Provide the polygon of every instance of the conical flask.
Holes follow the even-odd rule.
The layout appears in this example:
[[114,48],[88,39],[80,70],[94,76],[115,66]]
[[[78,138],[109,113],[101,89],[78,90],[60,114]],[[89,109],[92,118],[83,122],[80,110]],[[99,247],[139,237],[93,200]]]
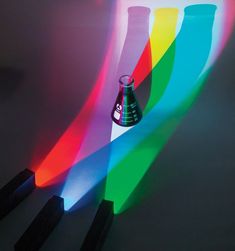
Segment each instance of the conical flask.
[[112,112],[111,117],[112,115],[112,120],[117,124],[121,126],[128,127],[135,125],[141,120],[142,116],[142,112],[135,95],[134,90],[134,80],[131,76],[127,75],[124,75],[120,77],[119,82],[119,92],[114,106]]

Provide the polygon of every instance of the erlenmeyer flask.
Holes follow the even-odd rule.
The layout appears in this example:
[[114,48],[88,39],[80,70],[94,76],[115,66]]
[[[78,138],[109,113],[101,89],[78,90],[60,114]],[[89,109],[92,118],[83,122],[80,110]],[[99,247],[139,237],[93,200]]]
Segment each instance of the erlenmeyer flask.
[[134,92],[134,80],[131,76],[127,75],[124,75],[120,77],[119,82],[119,92],[114,106],[112,112],[111,117],[112,115],[112,120],[117,124],[121,126],[129,127],[134,125],[138,123],[141,120],[142,116],[142,112],[139,105]]

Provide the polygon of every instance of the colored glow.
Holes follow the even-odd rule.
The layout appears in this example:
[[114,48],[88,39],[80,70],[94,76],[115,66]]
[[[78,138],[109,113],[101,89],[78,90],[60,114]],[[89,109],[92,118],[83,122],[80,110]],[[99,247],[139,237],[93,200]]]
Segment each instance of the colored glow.
[[[113,62],[109,68],[108,78],[106,81],[105,90],[103,91],[99,100],[96,104],[96,110],[91,121],[87,136],[83,140],[83,148],[80,149],[79,153],[79,157],[75,162],[75,163],[81,160],[88,155],[106,144],[110,143],[112,121],[111,118],[111,109],[114,101],[117,94],[117,88],[114,87],[119,87],[118,79],[121,74],[126,71],[131,73],[135,67],[137,62],[140,57],[143,50],[149,38],[149,17],[150,9],[143,7],[128,7],[128,25],[127,32],[117,69],[113,66]],[[97,133],[97,124],[102,129],[102,133]],[[103,160],[107,159],[109,155],[102,155]],[[133,46],[133,41],[135,42],[135,46]],[[65,189],[66,191],[67,184],[66,182]],[[82,163],[80,167],[82,171],[82,169]],[[72,199],[69,200],[71,203]]]
[[[176,52],[174,66],[171,78],[165,92],[159,102],[145,117],[141,123],[131,130],[132,133],[142,127],[142,134],[149,133],[155,130],[154,134],[146,137],[136,148],[130,147],[130,143],[123,148],[130,148],[127,155],[114,167],[117,162],[115,152],[121,148],[112,147],[111,158],[110,171],[107,177],[105,199],[114,201],[115,214],[121,212],[123,206],[148,169],[154,158],[160,151],[176,126],[178,124],[183,113],[188,107],[183,106],[183,108],[179,109],[185,100],[190,97],[197,86],[198,79],[209,56],[212,40],[212,31],[216,6],[212,5],[196,5],[185,8],[185,16],[181,30],[176,40]],[[152,73],[159,74],[157,70]],[[140,139],[140,130],[138,135],[138,139]],[[170,120],[174,122],[169,124]],[[171,47],[167,52],[171,51]],[[146,119],[149,120],[148,124]]]
[[[134,66],[140,57],[141,52],[143,51],[142,47],[146,44],[146,49],[143,57],[139,62],[140,67],[147,70],[141,72],[142,77],[149,73],[152,64],[151,59],[150,40],[148,44],[148,33],[146,28],[148,25],[146,17],[143,23],[145,26],[140,26],[139,32],[134,33],[134,29],[129,27],[126,31],[127,15],[126,8],[130,6],[134,2],[124,1],[126,2],[121,1],[116,4],[115,23],[111,40],[103,66],[94,88],[82,110],[60,139],[40,165],[34,169],[36,172],[36,182],[38,186],[43,186],[52,184],[55,178],[67,171],[71,166],[74,163],[84,158],[101,147],[106,144],[110,134],[111,126],[108,121],[108,118],[104,119],[101,119],[101,113],[107,115],[102,108],[109,105],[108,100],[111,100],[112,94],[108,98],[104,94],[104,86],[106,92],[114,93],[113,85],[109,85],[106,83],[114,83],[118,81],[109,76],[120,76],[124,69],[130,72],[135,68]],[[99,123],[103,122],[102,126],[104,129],[105,134],[103,138],[97,132],[95,124]],[[147,8],[142,7],[142,10],[139,6],[139,16],[141,20],[148,13]],[[146,5],[153,9],[156,4],[151,1],[143,1]],[[127,32],[125,44],[123,51],[123,57],[120,55],[125,36]],[[121,58],[119,70],[115,73],[117,61],[118,63],[120,56]],[[126,57],[128,51],[132,51],[132,57]],[[96,143],[92,144],[93,139],[97,137]],[[135,39],[135,46],[132,46],[132,43]],[[164,53],[164,44],[163,49],[160,55]],[[134,36],[132,40],[127,38],[131,38],[131,35]],[[157,61],[157,55],[153,62]],[[140,34],[137,38],[136,35]],[[128,36],[128,33],[132,34]],[[106,100],[104,102],[100,100]],[[170,38],[168,42],[170,43]]]
[[[168,29],[172,28],[171,32],[178,33],[177,29],[182,28],[174,44],[172,36],[165,38],[165,44],[155,47],[153,41],[159,37],[159,44],[166,33],[159,35],[152,33],[150,41],[146,30],[147,22],[141,28],[145,31],[140,32],[138,38],[127,22],[128,18],[126,6],[130,7],[131,2],[127,0],[118,2],[116,9],[116,19],[111,40],[100,75],[93,90],[81,112],[40,166],[36,173],[37,185],[44,186],[74,165],[69,174],[61,196],[65,198],[65,207],[67,211],[101,181],[109,173],[106,190],[107,199],[115,200],[115,212],[119,213],[130,195],[138,184],[154,159],[160,151],[176,127],[183,115],[195,98],[194,92],[202,85],[197,81],[199,76],[204,73],[203,66],[205,70],[212,64],[205,64],[216,52],[216,47],[212,48],[211,34],[215,8],[211,5],[199,5],[186,8],[184,20],[181,28],[179,19],[176,27],[172,24],[177,21],[177,13],[172,14],[176,19],[168,26],[163,24],[161,29]],[[109,144],[107,144],[111,133],[111,124],[109,123],[110,113],[106,110],[111,101],[113,93],[117,93],[118,85],[114,87],[117,78],[122,75],[124,70],[130,72],[134,71],[133,75],[137,81],[137,86],[141,85],[144,78],[152,71],[153,78],[150,99],[145,110],[145,117],[142,122]],[[155,18],[152,30],[160,31],[161,20],[157,27],[157,18],[168,18],[160,13]],[[139,158],[138,166],[142,163],[137,172],[125,164],[129,162],[133,166],[135,157]],[[155,9],[157,4],[152,1],[135,1],[142,5],[146,2],[151,9]],[[96,128],[97,123],[102,130],[103,136]],[[168,1],[158,3],[165,6]],[[160,91],[161,86],[161,92],[155,93],[154,88]],[[157,144],[157,149],[150,146]],[[134,40],[130,40],[132,36],[136,36]],[[125,184],[120,190],[120,184]],[[165,11],[174,9],[164,8]],[[158,78],[162,83],[157,83]],[[110,90],[112,94],[108,96]]]
[[[160,67],[154,68],[159,62],[175,39],[177,23],[179,10],[174,8],[162,8],[154,11],[154,19],[152,31],[151,35],[143,52],[136,66],[132,75],[135,80],[135,88],[137,88],[142,84],[144,79],[151,73],[152,69],[160,72],[164,72],[164,74],[158,74],[156,73],[151,75],[152,81],[150,96],[145,112],[149,111],[160,98],[164,91],[169,80],[173,65],[175,50],[175,46],[171,46],[171,53],[167,53],[164,59],[158,66]],[[131,127],[127,128],[123,127],[117,127],[113,122],[113,127],[111,141],[128,131]]]
[[132,74],[133,77],[135,81],[135,88],[138,88],[139,86],[151,71],[152,69],[152,65],[151,50],[151,46],[150,41],[149,39],[142,54],[140,58],[141,59],[136,62],[138,62]]
[[[177,22],[178,18],[178,9],[173,9],[167,8],[169,9],[160,9],[155,11],[155,22],[153,28],[152,34],[150,38],[152,53],[152,65],[155,66],[160,60],[168,49],[170,46],[170,49],[165,56],[163,61],[162,59],[158,67],[153,69],[152,76],[152,82],[150,96],[147,105],[145,109],[145,113],[151,110],[153,107],[159,100],[163,94],[166,87],[169,81],[171,74],[173,66],[175,53],[175,44],[171,45],[175,39]],[[160,72],[153,72],[157,69]]]
[[219,52],[221,52],[224,48],[228,41],[233,30],[235,21],[235,5],[234,0],[225,0],[224,3],[224,16],[227,17],[223,19],[223,31],[222,38],[221,47]]
[[[125,71],[132,72],[148,40],[149,36],[148,30],[149,26],[149,17],[150,9],[143,7],[130,7],[128,10],[128,24],[126,38],[122,38],[119,34],[124,34],[123,30],[125,30],[126,24],[119,25],[119,19],[122,14],[118,12],[119,6],[116,7],[116,20],[104,63],[98,79],[92,92],[82,110],[51,151],[46,158],[36,170],[36,180],[37,186],[46,186],[55,183],[60,175],[68,171],[71,166],[94,152],[98,149],[109,143],[111,134],[112,122],[110,118],[110,110],[113,105],[118,88],[118,77]],[[102,130],[102,134],[97,131],[97,123]],[[119,45],[124,43],[123,48]],[[133,41],[135,41],[135,46],[133,47]]]
[[112,52],[115,37],[114,36],[114,30],[111,35],[109,47],[106,55],[104,61],[102,68],[100,72],[97,80],[94,87],[89,96],[81,111],[80,112],[56,144],[39,166],[35,168],[36,185],[40,187],[50,185],[56,182],[58,177],[65,172],[73,165],[75,160],[78,159],[78,153],[81,147],[84,138],[87,132],[88,126],[93,114],[95,105],[96,105],[100,94],[104,87],[106,77],[108,72],[110,71],[109,66],[111,61],[115,62]]
[[[118,80],[120,75],[125,71],[132,72],[140,56],[140,53],[143,49],[148,39],[149,16],[150,10],[146,7],[130,7],[128,10],[128,25],[127,34],[124,43],[119,62],[118,61],[118,57],[112,59],[109,63],[109,67],[104,80],[103,88],[100,92],[99,96],[96,101],[92,117],[87,127],[87,131],[76,159],[74,162],[75,163],[86,157],[110,142],[112,125],[111,116],[111,109],[116,96],[119,85]],[[102,129],[102,133],[97,133],[97,125]],[[116,49],[115,43],[112,48],[112,54]],[[133,48],[133,41],[135,41],[135,45]],[[118,30],[114,34],[118,34]]]
[[215,5],[193,5],[185,8],[185,18],[180,32],[176,41],[176,50],[175,61],[172,75],[165,92],[168,94],[163,96],[158,105],[158,109],[169,110],[175,109],[190,93],[192,89],[192,84],[196,84],[195,78],[196,80],[200,75],[210,54],[212,39],[212,31],[216,7]]
[[177,23],[179,10],[178,9],[170,8],[163,8],[161,9],[157,9],[155,12],[155,20],[152,33],[150,39],[152,51],[152,63],[153,67],[156,66],[156,65],[173,42],[175,38],[176,31],[176,27]]
[[[139,181],[144,175],[146,171],[159,153],[183,117],[185,113],[190,107],[202,88],[201,87],[209,73],[208,69],[210,68],[214,61],[221,51],[218,51],[222,43],[222,49],[226,43],[234,25],[235,7],[232,3],[230,15],[226,16],[227,18],[226,23],[230,23],[230,30],[226,36],[221,36],[220,32],[219,21],[215,22],[218,27],[214,27],[213,34],[219,36],[218,38],[213,40],[214,45],[211,49],[207,64],[202,72],[203,74],[194,89],[188,97],[186,101],[170,116],[162,126],[157,127],[153,133],[127,155],[118,165],[119,166],[112,169],[108,177],[109,187],[107,182],[106,194],[107,199],[115,198],[116,207],[115,208],[116,213],[120,213],[128,207],[127,193],[131,194]],[[216,18],[221,20],[224,12],[220,11]],[[164,60],[161,60],[157,68],[159,67]],[[165,56],[167,59],[167,55],[170,50],[170,48]],[[158,79],[161,81],[165,78],[162,75],[162,79]],[[110,180],[110,174],[114,177]],[[154,72],[154,68],[152,73],[155,74],[158,72]],[[223,42],[221,43],[221,38],[223,38]],[[146,114],[147,109],[145,109]]]
[[[159,61],[175,39],[176,28],[178,16],[178,9],[172,8],[162,8],[156,10],[154,16],[154,22],[152,32],[149,40],[144,50],[132,75],[135,80],[135,87],[137,88],[147,76]],[[151,92],[155,94],[155,91]]]
[[[193,91],[191,96],[170,116],[161,124],[158,125],[149,136],[148,136],[140,143],[129,152],[116,166],[112,168],[108,175],[106,183],[106,188],[105,199],[114,199],[115,205],[115,214],[121,213],[128,209],[132,205],[128,200],[130,196],[135,190],[135,189],[146,173],[173,133],[176,128],[180,123],[188,109],[189,109],[198,95],[201,88],[201,84],[203,83],[206,76],[204,76],[197,82],[197,88]],[[133,204],[133,198],[132,201]]]
[[83,139],[87,129],[87,122],[91,119],[92,111],[96,101],[97,95],[102,87],[102,78],[106,69],[104,67],[101,74],[99,79],[96,84],[96,85],[88,99],[82,110],[70,126],[69,129],[63,135],[45,159],[36,170],[36,185],[41,187],[47,185],[49,181],[51,185],[51,181],[55,178],[63,173],[73,164],[77,154],[79,150]]
[[[106,189],[106,198],[115,201],[115,213],[119,212],[122,206],[133,191],[147,170],[149,166],[143,166],[139,172],[135,171],[138,175],[134,175],[129,166],[122,162],[125,157],[132,152],[135,147],[142,143],[144,139],[148,138],[155,130],[161,126],[173,116],[176,111],[188,97],[197,86],[198,78],[203,68],[209,54],[212,38],[211,36],[215,10],[215,6],[211,5],[198,5],[186,8],[185,13],[185,18],[179,35],[176,41],[176,54],[174,68],[170,82],[163,96],[159,102],[143,119],[140,123],[130,130],[86,159],[77,164],[71,169],[61,196],[65,198],[66,210],[68,210],[105,177],[107,173],[107,163],[109,163],[109,172]],[[183,69],[188,66],[189,62],[194,61],[193,65],[185,75]],[[175,89],[176,87],[180,97],[175,101],[170,98],[176,93]],[[195,53],[195,47],[201,50],[201,54]],[[190,33],[189,43],[185,43],[188,39]],[[154,146],[156,141],[151,141]],[[122,184],[122,189],[119,188]]]

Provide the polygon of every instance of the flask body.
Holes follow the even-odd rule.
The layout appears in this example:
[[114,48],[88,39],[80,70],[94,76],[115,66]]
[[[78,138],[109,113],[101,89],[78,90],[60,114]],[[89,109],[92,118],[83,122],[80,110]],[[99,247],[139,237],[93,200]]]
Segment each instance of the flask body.
[[112,112],[111,116],[113,121],[117,124],[121,126],[128,127],[133,126],[139,122],[141,120],[142,116],[142,112],[139,105],[136,97],[134,91],[134,79],[126,75],[120,78],[119,82],[120,86],[118,95],[114,106]]

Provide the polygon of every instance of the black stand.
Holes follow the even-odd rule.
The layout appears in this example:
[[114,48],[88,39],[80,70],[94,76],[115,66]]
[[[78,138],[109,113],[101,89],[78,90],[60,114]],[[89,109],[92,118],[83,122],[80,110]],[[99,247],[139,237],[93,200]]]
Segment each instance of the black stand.
[[80,250],[81,251],[97,251],[101,250],[110,227],[111,227],[112,222],[114,214],[113,213],[113,202],[103,200],[100,205],[97,211],[96,215],[90,228],[87,234]]
[[21,172],[2,188],[0,190],[0,219],[1,219],[5,216],[12,210],[24,199],[36,188],[35,181],[35,174],[31,171],[27,169],[25,169],[25,170]]
[[34,251],[39,250],[39,249],[53,230],[60,220],[64,213],[64,202],[63,198],[57,196],[53,196],[46,204],[39,213],[25,232],[15,245],[15,250],[18,251]]

